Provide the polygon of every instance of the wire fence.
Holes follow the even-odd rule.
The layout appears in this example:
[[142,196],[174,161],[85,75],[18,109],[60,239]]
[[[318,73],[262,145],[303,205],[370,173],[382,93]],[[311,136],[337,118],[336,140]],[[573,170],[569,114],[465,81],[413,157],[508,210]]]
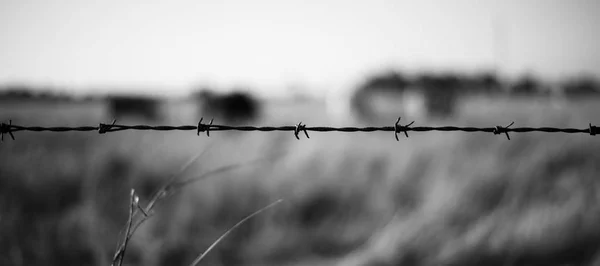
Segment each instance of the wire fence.
[[413,127],[414,121],[405,125],[400,124],[401,117],[391,126],[371,127],[329,127],[325,126],[309,127],[301,122],[292,126],[237,126],[213,124],[213,119],[208,123],[203,123],[203,117],[196,125],[166,126],[162,125],[158,126],[146,125],[124,125],[116,124],[116,119],[110,124],[101,123],[97,126],[58,127],[25,126],[12,124],[11,120],[7,123],[0,123],[0,137],[3,142],[5,133],[15,140],[14,133],[19,131],[42,132],[64,132],[77,131],[82,132],[91,131],[95,131],[100,134],[128,130],[155,131],[196,131],[197,135],[205,132],[208,137],[211,131],[257,131],[262,132],[285,131],[289,131],[293,132],[295,137],[300,140],[299,133],[303,132],[306,137],[310,138],[308,132],[377,132],[382,131],[389,132],[393,132],[396,140],[399,141],[398,133],[404,133],[405,137],[409,137],[408,132],[428,132],[432,131],[447,132],[467,132],[472,133],[477,132],[492,133],[496,135],[503,134],[510,140],[509,132],[522,133],[533,132],[554,133],[577,134],[584,133],[595,137],[599,132],[598,127],[589,123],[587,128],[580,129],[576,128],[536,127],[511,127],[515,122],[511,122],[508,126],[478,127],[438,126],[417,126]]

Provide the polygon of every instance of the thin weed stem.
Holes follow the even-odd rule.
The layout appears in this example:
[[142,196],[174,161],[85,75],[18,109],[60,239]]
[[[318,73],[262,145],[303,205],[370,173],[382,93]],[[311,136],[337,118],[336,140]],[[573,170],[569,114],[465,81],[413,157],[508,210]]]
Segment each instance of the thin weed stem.
[[218,238],[207,248],[205,252],[201,253],[190,265],[190,266],[194,266],[198,265],[207,254],[231,232],[238,227],[248,220],[261,213],[272,207],[273,207],[283,201],[283,199],[279,199],[279,200],[273,202],[266,206],[265,206],[249,215],[244,218],[230,228],[225,232]]
[[[209,146],[188,160],[176,173],[172,174],[169,178],[153,196],[144,209],[139,203],[139,197],[135,194],[135,190],[131,189],[130,206],[129,215],[123,239],[116,249],[111,266],[122,266],[125,257],[125,253],[129,242],[136,230],[154,214],[153,209],[159,201],[166,198],[175,192],[190,184],[224,172],[234,170],[243,166],[254,164],[258,162],[267,160],[272,161],[272,156],[260,158],[243,163],[223,166],[207,172],[197,177],[192,178],[177,182],[177,178],[184,174],[190,167],[207,153],[211,146]],[[211,249],[217,244],[232,230],[254,216],[282,201],[282,198],[264,207],[243,219],[227,231],[218,239],[203,253],[195,260],[193,265],[198,264]],[[134,222],[136,215],[141,212],[144,215],[136,222]]]

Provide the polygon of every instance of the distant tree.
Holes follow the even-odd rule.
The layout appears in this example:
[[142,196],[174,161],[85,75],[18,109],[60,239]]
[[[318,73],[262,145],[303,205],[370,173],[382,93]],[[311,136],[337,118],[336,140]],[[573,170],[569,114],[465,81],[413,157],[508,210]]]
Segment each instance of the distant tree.
[[426,99],[426,107],[430,116],[433,117],[444,118],[451,117],[455,112],[456,101],[458,92],[463,84],[461,81],[460,77],[454,74],[444,74],[442,75],[427,75],[423,77],[420,82],[420,86],[424,91]]
[[159,107],[159,100],[150,97],[136,96],[120,96],[114,95],[107,97],[109,113],[110,117],[118,120],[127,117],[132,117],[145,119],[153,121],[158,120],[161,118]]
[[364,87],[357,90],[351,95],[350,99],[350,103],[352,112],[356,114],[358,118],[364,120],[369,120],[376,116],[373,109],[368,105],[368,101],[369,95],[374,93]]
[[30,87],[22,85],[7,85],[0,89],[0,99],[5,100],[30,100],[34,98],[34,92],[33,94],[34,89]]
[[487,72],[489,73],[484,73],[479,75],[476,77],[477,83],[480,86],[481,92],[489,94],[490,93],[496,93],[501,92],[502,88],[502,86],[501,82],[496,74],[491,73]]
[[541,86],[539,81],[532,76],[528,75],[517,80],[511,87],[511,93],[517,95],[533,95],[539,93],[541,93]]
[[418,75],[417,76],[414,83],[416,88],[425,88],[433,85],[437,79],[438,78],[434,75],[429,73],[422,73]]
[[380,93],[401,93],[409,87],[410,87],[412,82],[409,79],[399,72],[390,71],[385,73],[377,74],[367,78],[363,83],[359,85],[350,98],[350,104],[353,111],[361,120],[372,120],[377,116],[373,107],[369,105],[370,98],[375,94]]
[[209,90],[196,91],[195,96],[199,104],[200,117],[209,118],[215,118],[226,123],[235,124],[245,123],[256,119],[259,117],[261,108],[260,103],[253,95],[243,90],[237,89],[233,91],[235,92],[219,94]]
[[461,85],[460,84],[458,93],[465,94],[492,94],[502,92],[502,85],[498,77],[494,74],[489,72],[486,72],[473,75],[464,75],[459,77]]
[[390,72],[377,75],[373,76],[367,79],[366,82],[359,87],[360,90],[402,90],[408,87],[411,83],[409,79],[402,74],[398,72]]
[[65,102],[72,101],[72,95],[61,91],[56,88],[52,87],[37,87],[22,85],[6,85],[0,88],[0,99],[5,100],[27,101],[46,102]]
[[[375,94],[388,93],[398,93],[398,97],[389,97],[389,101],[395,101],[406,113],[409,105],[413,107],[416,104],[424,107],[415,109],[425,110],[427,116],[441,118],[448,117],[454,114],[457,91],[461,85],[461,80],[459,76],[453,74],[435,75],[424,73],[411,80],[398,73],[387,73],[382,75],[378,75],[370,78],[357,89],[351,100],[353,108],[360,118],[364,120],[372,120],[378,117],[377,106],[373,106],[370,100]],[[416,102],[414,96],[424,100]]]
[[600,85],[598,81],[593,78],[589,77],[581,77],[579,78],[571,79],[564,84],[563,87],[565,95],[570,96],[587,96],[596,94],[600,94]]
[[73,101],[73,100],[72,96],[66,93],[57,91],[56,89],[40,89],[38,93],[34,96],[36,100],[42,101],[45,102],[66,102]]

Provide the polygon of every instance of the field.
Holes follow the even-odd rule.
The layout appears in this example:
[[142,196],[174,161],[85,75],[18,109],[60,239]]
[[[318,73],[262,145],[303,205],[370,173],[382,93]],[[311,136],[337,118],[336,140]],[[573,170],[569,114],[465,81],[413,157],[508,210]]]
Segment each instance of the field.
[[[291,132],[250,133],[212,132],[210,137],[192,132],[160,132],[124,131],[100,135],[94,132],[44,133],[17,132],[15,141],[7,139],[0,146],[0,265],[109,265],[128,216],[129,190],[135,188],[143,206],[164,181],[194,155],[207,151],[180,179],[193,178],[227,165],[237,166],[198,180],[158,205],[152,218],[136,232],[127,251],[126,265],[188,265],[226,230],[245,216],[280,197],[284,202],[252,219],[234,231],[210,253],[200,265],[354,265],[358,266],[409,265],[570,265],[600,265],[600,138],[582,134],[553,134],[535,133],[513,134],[510,141],[500,134],[417,132],[397,142],[391,133],[314,133],[297,141]],[[515,126],[545,126],[586,128],[588,123],[600,124],[600,100],[591,99],[552,105],[548,100],[471,98],[461,101],[460,115],[447,125],[482,126],[506,125],[515,120]],[[49,105],[17,103],[0,105],[0,120],[22,125],[57,126],[94,125],[111,122],[99,104]],[[292,125],[301,122],[313,126],[330,123],[317,104],[295,105],[271,103],[266,107],[267,115],[259,123],[263,125]],[[168,107],[169,119],[165,124],[195,124],[197,120],[190,105],[172,102]],[[414,125],[434,125],[442,122],[417,120]]]

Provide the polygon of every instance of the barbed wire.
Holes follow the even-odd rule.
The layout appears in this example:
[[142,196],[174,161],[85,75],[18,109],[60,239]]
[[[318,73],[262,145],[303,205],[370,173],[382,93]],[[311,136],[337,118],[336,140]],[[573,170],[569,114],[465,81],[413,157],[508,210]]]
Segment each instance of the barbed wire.
[[210,131],[258,131],[262,132],[285,131],[289,131],[293,132],[295,137],[300,140],[299,133],[303,132],[307,138],[310,138],[308,132],[376,132],[380,131],[389,132],[393,132],[396,140],[399,141],[398,133],[403,133],[408,138],[408,132],[427,132],[431,131],[450,132],[467,132],[472,133],[477,132],[492,133],[496,135],[503,134],[510,140],[509,132],[520,133],[534,132],[553,133],[562,133],[571,134],[582,133],[594,136],[599,133],[598,127],[589,123],[587,128],[580,129],[576,128],[532,127],[511,127],[515,122],[511,122],[508,126],[478,127],[438,126],[421,126],[413,127],[414,121],[405,125],[400,124],[400,116],[392,126],[387,126],[375,127],[371,126],[363,127],[331,127],[325,126],[309,127],[301,122],[292,126],[238,126],[213,124],[213,119],[207,124],[203,123],[202,117],[196,125],[166,126],[162,125],[158,126],[144,125],[124,125],[116,124],[116,119],[109,124],[101,123],[97,126],[59,127],[24,126],[12,124],[12,119],[5,123],[0,123],[0,135],[2,142],[4,139],[4,135],[7,134],[15,141],[14,133],[19,131],[42,132],[64,132],[77,131],[81,132],[90,131],[96,131],[100,134],[127,130],[158,131],[196,131],[197,135],[204,132],[210,137]]

